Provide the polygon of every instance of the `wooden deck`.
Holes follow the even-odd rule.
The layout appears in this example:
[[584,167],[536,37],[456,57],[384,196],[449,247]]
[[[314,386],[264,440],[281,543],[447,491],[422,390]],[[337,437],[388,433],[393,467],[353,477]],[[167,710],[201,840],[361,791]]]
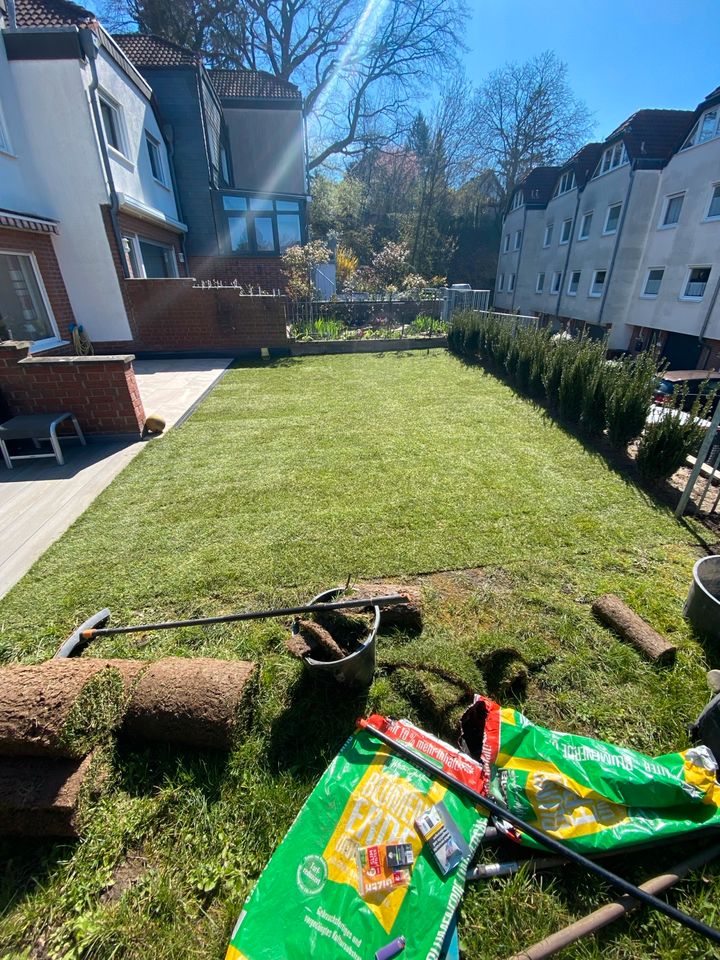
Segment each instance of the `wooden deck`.
[[[17,462],[10,471],[0,462],[0,598],[10,589],[45,551],[87,508],[95,498],[140,451],[146,441],[137,440],[113,441],[91,440],[84,448],[75,439],[61,440],[66,463],[62,466],[49,459]],[[221,359],[211,360],[188,359],[175,361],[135,361],[135,371],[146,414],[157,413],[166,420],[168,430],[184,418],[220,377],[230,361]]]

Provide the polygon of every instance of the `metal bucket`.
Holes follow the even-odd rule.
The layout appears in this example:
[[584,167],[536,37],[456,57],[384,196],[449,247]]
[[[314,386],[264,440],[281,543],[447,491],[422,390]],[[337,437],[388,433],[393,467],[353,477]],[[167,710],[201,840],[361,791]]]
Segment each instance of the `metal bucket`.
[[[345,658],[334,661],[320,661],[305,656],[304,661],[309,671],[314,675],[334,680],[338,684],[350,687],[366,687],[371,684],[374,676],[376,661],[376,642],[381,613],[379,606],[374,606],[374,621],[369,634],[360,648]],[[331,602],[346,591],[342,586],[324,591],[313,598],[309,603],[314,604]]]
[[691,622],[696,629],[705,634],[711,639],[720,640],[720,556],[708,556],[697,561],[693,569],[693,582],[691,586],[684,606],[683,613]]

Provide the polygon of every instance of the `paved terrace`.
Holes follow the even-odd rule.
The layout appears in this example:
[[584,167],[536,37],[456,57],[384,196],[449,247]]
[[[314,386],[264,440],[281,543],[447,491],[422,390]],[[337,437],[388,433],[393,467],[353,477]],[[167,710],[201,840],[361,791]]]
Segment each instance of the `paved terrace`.
[[[62,467],[50,459],[16,462],[12,471],[6,469],[0,457],[0,598],[9,591],[53,542],[76,520],[111,481],[140,451],[148,440],[90,440],[85,448],[73,440],[61,441],[66,462]],[[196,359],[134,361],[135,373],[146,414],[158,414],[166,420],[166,431],[183,420],[199,401],[216,383],[232,360],[220,358],[211,360]]]

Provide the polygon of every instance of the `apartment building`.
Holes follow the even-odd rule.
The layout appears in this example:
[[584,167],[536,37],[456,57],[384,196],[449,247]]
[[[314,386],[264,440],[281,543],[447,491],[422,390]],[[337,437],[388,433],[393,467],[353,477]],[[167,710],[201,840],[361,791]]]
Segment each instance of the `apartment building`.
[[720,166],[719,87],[693,111],[641,110],[627,120],[602,143],[587,144],[562,167],[533,170],[512,194],[504,221],[494,303],[497,309],[540,316],[558,325],[599,337],[608,335],[611,349],[639,351],[656,339],[674,367],[718,362],[720,342],[720,314],[717,302],[720,261]]

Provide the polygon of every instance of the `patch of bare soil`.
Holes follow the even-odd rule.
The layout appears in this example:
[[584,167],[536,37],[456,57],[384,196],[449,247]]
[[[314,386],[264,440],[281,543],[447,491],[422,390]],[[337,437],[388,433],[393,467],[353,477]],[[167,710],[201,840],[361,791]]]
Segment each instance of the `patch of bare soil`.
[[114,904],[118,902],[126,891],[136,884],[145,872],[148,865],[148,859],[136,851],[127,855],[126,859],[115,868],[111,884],[100,894],[100,901],[105,904]]

